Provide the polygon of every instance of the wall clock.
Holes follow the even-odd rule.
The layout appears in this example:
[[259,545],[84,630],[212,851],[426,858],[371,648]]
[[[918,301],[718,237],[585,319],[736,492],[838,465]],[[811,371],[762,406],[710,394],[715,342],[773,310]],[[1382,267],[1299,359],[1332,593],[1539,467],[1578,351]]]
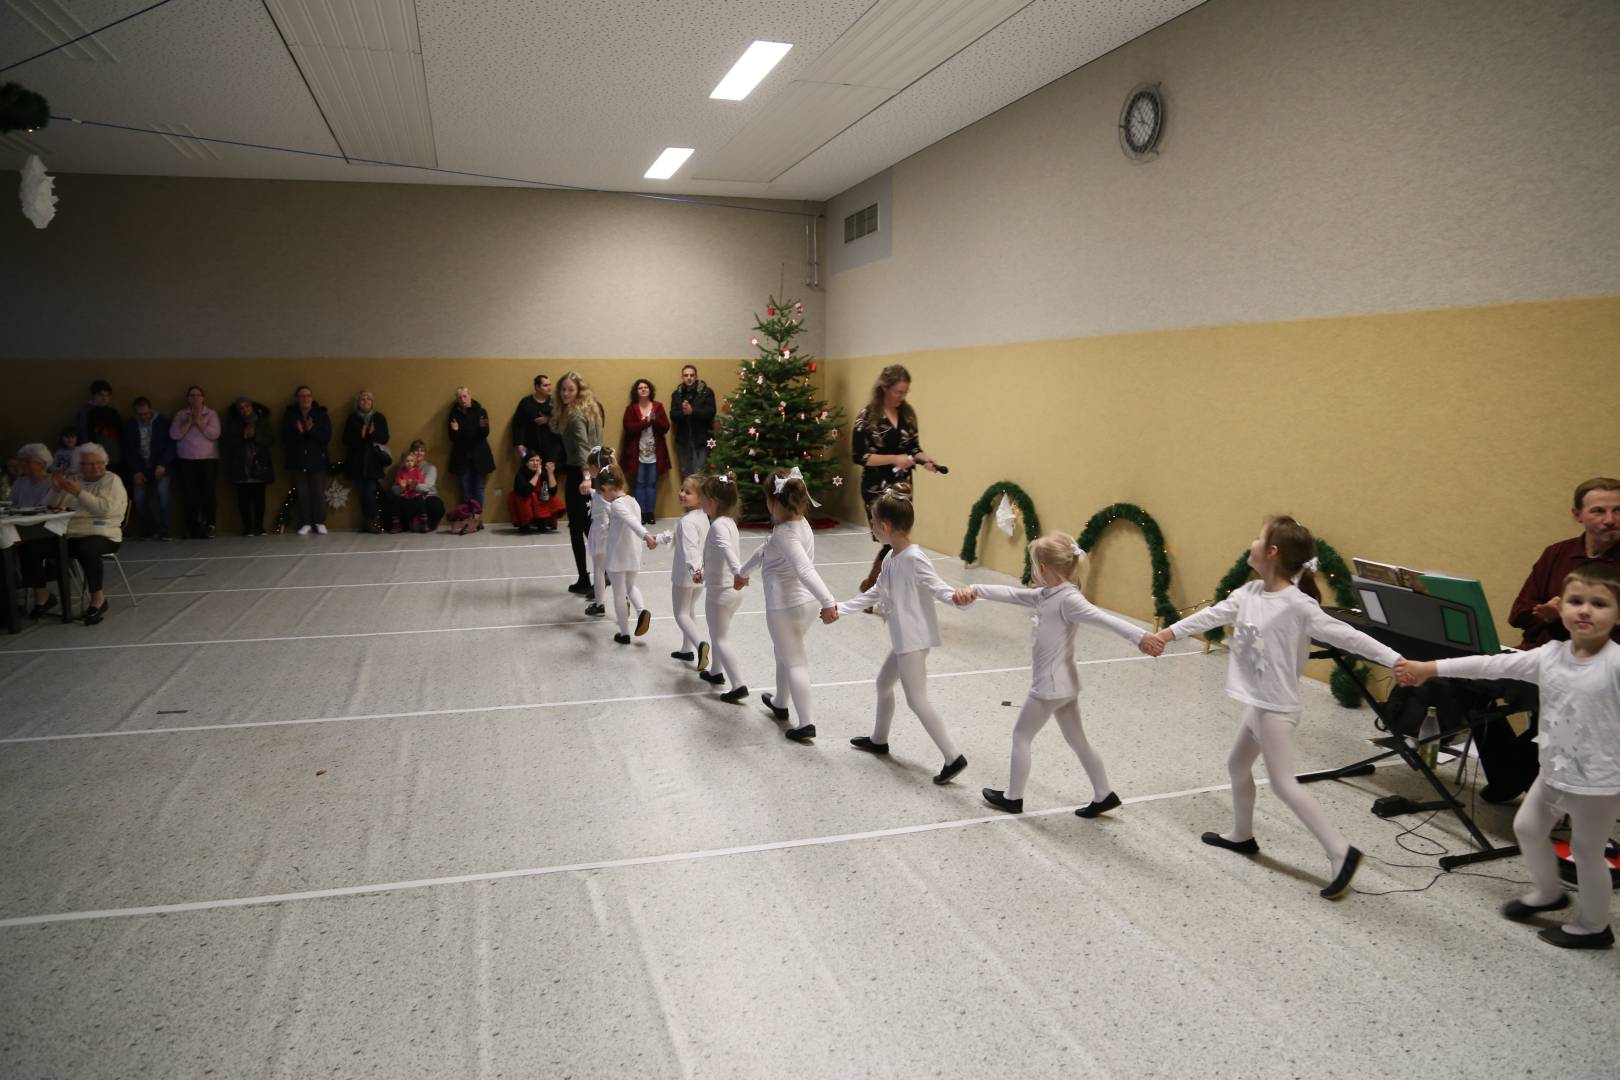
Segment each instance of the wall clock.
[[1158,84],[1144,84],[1133,89],[1127,97],[1120,116],[1119,129],[1121,145],[1126,156],[1136,161],[1149,161],[1157,156],[1157,147],[1163,133],[1165,114],[1164,102]]

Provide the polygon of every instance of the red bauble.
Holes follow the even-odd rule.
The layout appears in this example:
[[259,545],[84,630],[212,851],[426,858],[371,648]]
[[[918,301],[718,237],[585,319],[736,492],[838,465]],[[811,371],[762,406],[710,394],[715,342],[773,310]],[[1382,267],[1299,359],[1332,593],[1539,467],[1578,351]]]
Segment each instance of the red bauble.
[[723,403],[721,407],[723,412],[729,413],[731,407],[729,402],[725,402],[727,403]]
[[767,317],[775,317],[776,313],[775,309],[772,307],[767,307]]
[[809,371],[814,374],[817,370],[817,366],[816,362],[811,361],[809,365]]

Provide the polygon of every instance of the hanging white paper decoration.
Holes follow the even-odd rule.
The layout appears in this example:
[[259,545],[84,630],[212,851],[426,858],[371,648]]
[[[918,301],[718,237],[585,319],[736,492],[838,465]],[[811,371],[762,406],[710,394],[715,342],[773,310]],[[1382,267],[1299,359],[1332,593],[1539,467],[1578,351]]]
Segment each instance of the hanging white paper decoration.
[[39,230],[45,228],[54,217],[57,198],[53,192],[54,179],[46,173],[44,165],[36,155],[30,155],[21,169],[20,197],[22,212]]

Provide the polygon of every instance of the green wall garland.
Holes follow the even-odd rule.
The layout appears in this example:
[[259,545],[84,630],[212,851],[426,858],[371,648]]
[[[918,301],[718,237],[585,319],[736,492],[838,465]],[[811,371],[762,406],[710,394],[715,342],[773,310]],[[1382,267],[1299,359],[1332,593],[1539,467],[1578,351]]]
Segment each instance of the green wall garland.
[[1171,625],[1181,616],[1169,598],[1171,571],[1162,531],[1153,517],[1140,507],[1130,503],[1115,503],[1094,514],[1076,539],[1077,544],[1087,552],[1092,551],[1102,532],[1115,521],[1126,520],[1138,525],[1149,550],[1151,573],[1151,586],[1155,613],[1164,626]]
[[[1011,482],[1003,481],[991,484],[972,507],[960,557],[964,563],[970,564],[976,561],[978,540],[985,515],[999,496],[1006,494],[1018,509],[1023,520],[1026,542],[1033,542],[1041,533],[1039,519],[1032,500],[1021,488]],[[1032,580],[1032,566],[1026,543],[1022,581],[1027,586]]]

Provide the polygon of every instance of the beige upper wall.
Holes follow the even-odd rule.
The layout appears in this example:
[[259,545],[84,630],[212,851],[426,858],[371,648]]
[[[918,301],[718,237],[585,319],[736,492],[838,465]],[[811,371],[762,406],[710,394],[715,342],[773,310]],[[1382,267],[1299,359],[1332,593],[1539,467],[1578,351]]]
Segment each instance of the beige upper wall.
[[[892,170],[892,256],[828,277],[828,354],[850,356],[1143,331],[1620,293],[1620,137],[1620,6],[1606,0],[1356,0],[1212,0],[1204,5],[906,160]],[[1118,146],[1117,123],[1126,94],[1140,82],[1162,82],[1168,113],[1161,157],[1145,166],[1128,162]],[[842,196],[829,204],[830,244],[840,244],[842,215],[858,207]]]
[[753,203],[778,214],[600,194],[496,188],[64,175],[55,221],[37,231],[15,212],[0,214],[0,294],[6,297],[0,358],[159,359],[197,357],[744,357],[753,316],[779,288],[806,301],[809,351],[822,348],[822,294],[805,289],[807,203]]

